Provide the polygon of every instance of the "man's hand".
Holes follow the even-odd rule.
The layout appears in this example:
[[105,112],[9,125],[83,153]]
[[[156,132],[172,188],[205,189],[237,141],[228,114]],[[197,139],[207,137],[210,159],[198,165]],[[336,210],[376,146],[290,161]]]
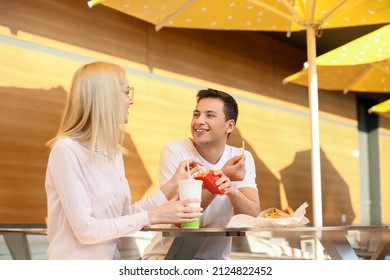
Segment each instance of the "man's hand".
[[222,169],[223,173],[232,181],[242,181],[245,177],[246,173],[245,162],[245,154],[237,156],[236,156],[232,158],[226,162]]

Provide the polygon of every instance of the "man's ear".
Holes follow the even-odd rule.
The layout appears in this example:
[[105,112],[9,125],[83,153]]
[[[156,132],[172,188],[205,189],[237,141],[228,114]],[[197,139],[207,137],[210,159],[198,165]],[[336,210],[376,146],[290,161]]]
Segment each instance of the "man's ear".
[[226,133],[229,134],[234,131],[235,127],[235,125],[236,125],[234,120],[232,119],[227,121],[227,126]]

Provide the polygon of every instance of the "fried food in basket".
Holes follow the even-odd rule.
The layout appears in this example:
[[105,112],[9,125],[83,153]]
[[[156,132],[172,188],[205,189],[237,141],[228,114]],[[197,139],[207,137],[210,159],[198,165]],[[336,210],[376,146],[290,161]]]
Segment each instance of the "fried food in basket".
[[288,218],[292,216],[289,214],[279,209],[272,207],[274,208],[270,208],[262,212],[262,217],[265,218]]
[[206,176],[209,171],[203,171],[201,170],[197,172],[194,177],[196,179],[200,179]]
[[211,192],[211,193],[216,194],[223,194],[224,192],[224,190],[219,190],[215,183],[220,177],[221,176],[215,176],[213,170],[210,170],[206,171],[199,171],[194,177],[194,179],[203,181],[203,186]]

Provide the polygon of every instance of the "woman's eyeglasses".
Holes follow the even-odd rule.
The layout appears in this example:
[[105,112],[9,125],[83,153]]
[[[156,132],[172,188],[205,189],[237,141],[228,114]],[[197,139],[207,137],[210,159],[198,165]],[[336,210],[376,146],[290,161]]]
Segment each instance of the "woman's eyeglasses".
[[133,100],[134,95],[134,91],[135,91],[134,87],[130,87],[123,91],[125,94],[129,95],[130,100]]

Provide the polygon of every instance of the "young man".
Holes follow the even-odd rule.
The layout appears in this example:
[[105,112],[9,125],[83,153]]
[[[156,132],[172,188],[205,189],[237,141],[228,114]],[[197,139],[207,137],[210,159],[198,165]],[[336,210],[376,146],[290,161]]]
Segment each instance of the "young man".
[[[235,128],[238,116],[238,106],[233,97],[224,92],[212,89],[200,90],[197,95],[197,104],[193,114],[191,125],[191,131],[193,139],[186,139],[169,143],[162,151],[160,161],[159,179],[161,184],[165,183],[172,175],[181,161],[192,158],[201,162],[206,170],[221,170],[232,181],[226,189],[223,195],[215,195],[204,189],[202,193],[202,206],[204,210],[201,220],[201,227],[225,227],[234,214],[245,214],[257,217],[260,210],[258,192],[255,180],[255,166],[253,158],[250,152],[246,151],[242,155],[242,149],[227,145],[228,138]],[[231,251],[231,238],[207,237],[193,259],[227,259]],[[143,259],[160,259],[164,258],[174,238],[161,237],[161,233],[155,236],[150,244],[145,250]]]

